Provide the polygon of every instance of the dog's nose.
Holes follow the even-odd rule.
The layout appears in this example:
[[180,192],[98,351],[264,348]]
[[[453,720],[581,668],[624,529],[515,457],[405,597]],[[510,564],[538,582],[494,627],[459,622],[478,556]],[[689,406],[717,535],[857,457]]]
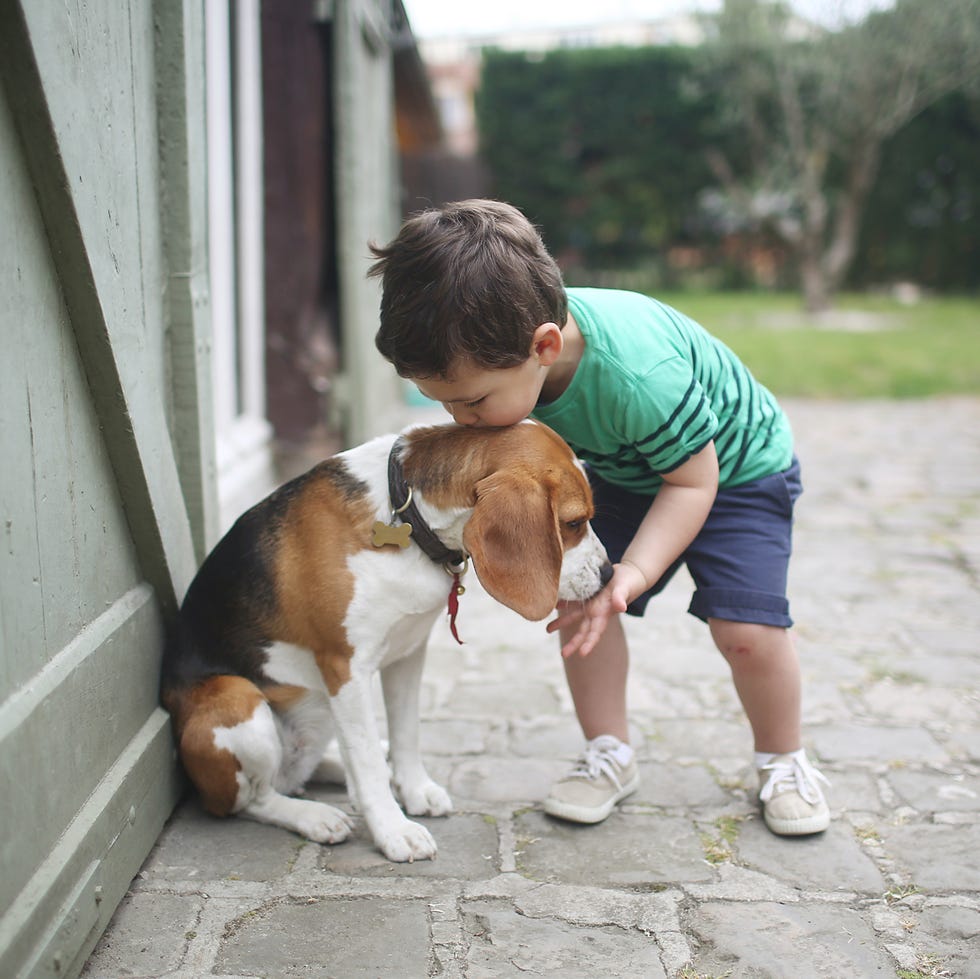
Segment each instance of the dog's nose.
[[600,568],[599,573],[601,585],[604,587],[611,579],[613,577],[614,571],[611,563],[607,560]]

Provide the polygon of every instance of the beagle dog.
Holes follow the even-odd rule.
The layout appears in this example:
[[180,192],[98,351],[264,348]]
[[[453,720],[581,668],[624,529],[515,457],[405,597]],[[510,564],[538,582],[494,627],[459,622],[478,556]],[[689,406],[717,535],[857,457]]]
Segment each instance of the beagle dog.
[[[162,702],[172,716],[180,759],[208,811],[219,816],[239,814],[286,828],[319,843],[340,843],[353,830],[349,815],[325,803],[294,797],[310,779],[336,780],[337,767],[324,756],[329,741],[336,737],[352,801],[361,812],[376,845],[392,862],[434,858],[437,847],[428,830],[404,815],[442,816],[452,811],[450,796],[428,776],[419,754],[419,692],[426,642],[433,623],[447,607],[454,620],[462,573],[470,560],[487,593],[529,620],[543,620],[560,601],[587,601],[613,573],[604,549],[588,523],[593,513],[589,483],[569,447],[550,429],[535,421],[503,429],[476,429],[449,424],[410,428],[337,454],[282,487],[241,516],[205,560],[185,596],[164,655],[161,688]],[[372,709],[371,680],[380,669],[390,745],[387,761]]]

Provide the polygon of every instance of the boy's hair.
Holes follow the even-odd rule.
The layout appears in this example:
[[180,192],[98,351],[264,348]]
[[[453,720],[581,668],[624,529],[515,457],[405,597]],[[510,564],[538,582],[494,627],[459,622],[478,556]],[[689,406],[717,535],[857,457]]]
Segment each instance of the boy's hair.
[[385,247],[370,246],[377,260],[368,273],[383,278],[380,323],[375,345],[404,378],[446,377],[462,359],[484,370],[518,366],[528,358],[535,329],[548,321],[563,327],[567,314],[567,300],[560,271],[533,225],[513,206],[496,201],[475,199],[457,202],[419,212],[406,220],[396,238]]

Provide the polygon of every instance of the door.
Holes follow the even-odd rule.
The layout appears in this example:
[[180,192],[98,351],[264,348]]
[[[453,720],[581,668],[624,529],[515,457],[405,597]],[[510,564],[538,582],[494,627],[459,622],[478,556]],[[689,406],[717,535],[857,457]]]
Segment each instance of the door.
[[156,702],[163,621],[184,590],[217,522],[212,451],[206,244],[203,33],[201,4],[97,1],[78,6],[37,0],[0,0],[0,535],[0,976],[69,976],[77,973],[171,811],[179,790],[168,719]]

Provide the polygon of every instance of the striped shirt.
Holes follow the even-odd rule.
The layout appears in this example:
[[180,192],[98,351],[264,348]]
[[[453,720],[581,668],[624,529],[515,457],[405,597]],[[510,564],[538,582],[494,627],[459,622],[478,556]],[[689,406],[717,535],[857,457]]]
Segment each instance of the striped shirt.
[[789,422],[773,395],[754,378],[733,352],[699,325],[668,306],[640,294],[613,290],[568,289],[570,310],[585,341],[584,353],[569,386],[555,402],[537,405],[532,415],[555,429],[592,468],[607,481],[637,492],[656,493],[665,476],[714,441],[719,463],[719,487],[736,486],[785,469],[791,464],[793,448]]

